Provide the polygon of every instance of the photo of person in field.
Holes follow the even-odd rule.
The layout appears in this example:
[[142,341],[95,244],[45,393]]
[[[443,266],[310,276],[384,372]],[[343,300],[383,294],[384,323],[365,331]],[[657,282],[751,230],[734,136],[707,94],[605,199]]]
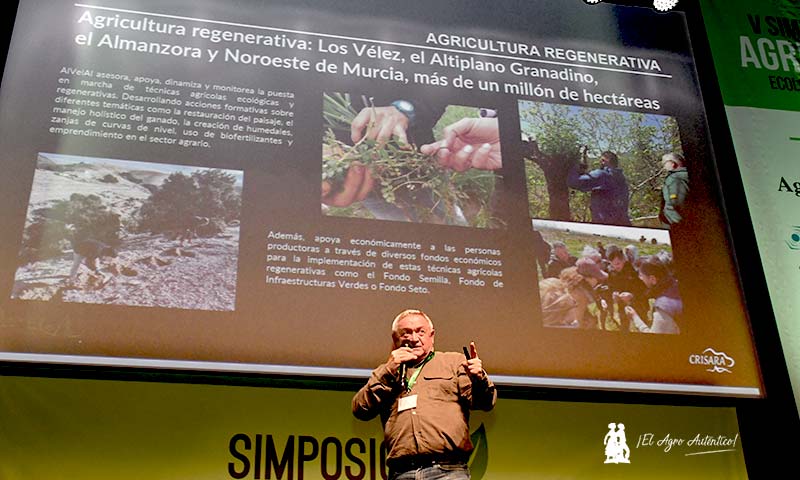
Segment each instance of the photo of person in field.
[[681,142],[676,119],[667,116],[519,100],[518,105],[528,193],[529,214],[531,218],[653,228],[670,228],[663,220],[663,188],[667,175],[662,159],[665,154],[682,155]]

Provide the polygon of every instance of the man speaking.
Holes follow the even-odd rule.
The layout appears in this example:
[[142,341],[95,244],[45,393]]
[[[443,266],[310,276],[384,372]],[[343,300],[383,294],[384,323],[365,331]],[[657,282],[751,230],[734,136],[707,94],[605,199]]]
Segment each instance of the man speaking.
[[496,402],[496,389],[483,368],[474,343],[470,343],[469,360],[464,354],[451,352],[433,352],[435,329],[429,317],[421,310],[404,310],[392,322],[392,335],[394,348],[386,362],[373,371],[367,383],[353,398],[352,409],[356,419],[369,420],[380,414],[388,449],[387,460],[391,480],[418,479],[470,479],[467,460],[473,448],[470,438],[468,422],[470,409],[491,410]]

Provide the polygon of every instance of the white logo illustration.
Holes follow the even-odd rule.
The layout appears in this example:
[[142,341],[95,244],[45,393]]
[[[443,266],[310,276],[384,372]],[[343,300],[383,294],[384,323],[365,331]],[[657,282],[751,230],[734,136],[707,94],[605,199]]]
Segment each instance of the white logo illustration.
[[624,463],[630,463],[630,450],[627,444],[624,424],[608,423],[609,431],[605,436],[603,442],[605,446],[605,464],[611,463],[615,464]]
[[735,364],[735,360],[724,352],[718,352],[711,348],[707,348],[700,354],[693,354],[689,356],[689,363],[693,365],[705,365],[710,366],[706,371],[714,373],[732,373],[731,369]]
[[677,5],[678,0],[654,0],[653,5],[656,9],[660,11],[665,12],[671,9]]

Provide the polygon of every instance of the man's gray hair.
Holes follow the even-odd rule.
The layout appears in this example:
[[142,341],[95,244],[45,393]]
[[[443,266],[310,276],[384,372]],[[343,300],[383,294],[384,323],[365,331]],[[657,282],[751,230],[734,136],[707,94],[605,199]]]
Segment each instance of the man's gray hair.
[[396,332],[397,323],[404,318],[411,315],[418,315],[424,317],[428,322],[432,331],[434,327],[432,320],[422,311],[418,309],[408,309],[399,313],[394,319],[391,326],[392,332]]
[[685,159],[680,153],[671,152],[663,155],[661,160],[662,164],[670,161],[675,163],[680,166],[683,166],[685,163]]
[[586,258],[597,257],[602,257],[602,255],[599,250],[591,246],[587,245],[585,245],[582,251],[582,256]]

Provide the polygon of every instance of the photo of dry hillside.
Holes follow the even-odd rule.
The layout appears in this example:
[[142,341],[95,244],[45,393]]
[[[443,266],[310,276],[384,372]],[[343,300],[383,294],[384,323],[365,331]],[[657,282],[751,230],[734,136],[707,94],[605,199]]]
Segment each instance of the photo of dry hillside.
[[202,310],[233,311],[235,306],[242,182],[244,174],[240,171],[40,153],[37,160],[12,294],[13,299],[159,307]]

